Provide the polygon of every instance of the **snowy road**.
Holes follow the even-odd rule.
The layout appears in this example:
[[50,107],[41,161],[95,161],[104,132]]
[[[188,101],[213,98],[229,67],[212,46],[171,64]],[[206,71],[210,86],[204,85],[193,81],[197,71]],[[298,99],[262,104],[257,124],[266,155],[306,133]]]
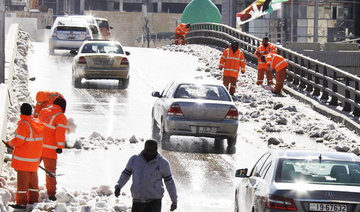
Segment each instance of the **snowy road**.
[[[38,90],[53,90],[61,92],[67,100],[68,104],[66,115],[75,119],[77,126],[76,137],[88,137],[92,132],[96,131],[106,137],[110,136],[114,138],[128,138],[133,135],[145,139],[150,137],[151,111],[154,100],[150,93],[155,90],[160,91],[170,80],[180,78],[193,78],[201,73],[195,71],[197,67],[205,65],[199,63],[196,57],[186,55],[182,53],[169,52],[155,49],[127,48],[126,50],[131,52],[130,58],[131,74],[130,87],[126,90],[116,90],[117,81],[83,81],[84,89],[74,89],[71,84],[71,70],[72,56],[66,52],[61,52],[55,56],[48,56],[46,43],[34,43],[34,52],[30,54],[28,63],[30,76],[35,76],[36,80],[29,85],[33,98]],[[247,167],[251,166],[262,152],[266,151],[267,147],[260,141],[240,142],[247,139],[239,132],[237,149],[235,154],[225,154],[235,150],[226,150],[226,144],[214,144],[213,139],[177,137],[172,138],[170,145],[163,148],[162,153],[171,163],[174,177],[177,184],[179,199],[179,211],[232,211],[234,194],[234,172],[236,168]],[[139,152],[143,147],[143,143],[121,146],[121,150],[117,147],[101,150],[76,152],[70,151],[60,155],[58,172],[65,175],[58,178],[59,184],[59,190],[89,190],[92,186],[107,185],[113,186],[130,156]],[[167,193],[163,210],[167,211],[170,203]],[[123,191],[129,193],[130,182]],[[43,182],[43,176],[39,179]]]

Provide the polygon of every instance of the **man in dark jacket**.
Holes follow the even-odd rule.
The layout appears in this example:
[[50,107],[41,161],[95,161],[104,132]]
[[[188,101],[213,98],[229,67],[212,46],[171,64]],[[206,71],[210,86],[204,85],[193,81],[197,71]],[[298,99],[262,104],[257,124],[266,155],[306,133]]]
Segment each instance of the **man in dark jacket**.
[[164,191],[162,179],[164,179],[165,185],[172,201],[171,209],[169,210],[174,211],[177,207],[177,196],[175,184],[173,179],[168,161],[161,155],[157,151],[157,142],[154,140],[147,140],[143,151],[139,155],[135,155],[130,158],[115,187],[115,196],[119,197],[121,188],[126,184],[132,174],[133,183],[131,189],[133,199],[132,212],[161,212],[161,200],[162,200]]

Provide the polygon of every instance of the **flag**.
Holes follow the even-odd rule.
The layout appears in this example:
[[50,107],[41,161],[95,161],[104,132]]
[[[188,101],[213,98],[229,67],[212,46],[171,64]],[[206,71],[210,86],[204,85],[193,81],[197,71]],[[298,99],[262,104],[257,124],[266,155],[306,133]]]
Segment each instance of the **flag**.
[[237,23],[240,24],[240,25],[255,19],[264,15],[268,13],[272,13],[272,12],[281,8],[281,3],[289,0],[256,0],[251,4],[244,10],[236,15],[237,19]]

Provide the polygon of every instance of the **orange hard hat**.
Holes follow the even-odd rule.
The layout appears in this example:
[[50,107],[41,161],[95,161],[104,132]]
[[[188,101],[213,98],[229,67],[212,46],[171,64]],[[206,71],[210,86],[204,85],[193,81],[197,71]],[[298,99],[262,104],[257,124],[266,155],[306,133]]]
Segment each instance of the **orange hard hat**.
[[49,100],[49,98],[50,92],[48,91],[39,91],[38,93],[37,91],[36,97],[36,101],[39,102],[45,102]]

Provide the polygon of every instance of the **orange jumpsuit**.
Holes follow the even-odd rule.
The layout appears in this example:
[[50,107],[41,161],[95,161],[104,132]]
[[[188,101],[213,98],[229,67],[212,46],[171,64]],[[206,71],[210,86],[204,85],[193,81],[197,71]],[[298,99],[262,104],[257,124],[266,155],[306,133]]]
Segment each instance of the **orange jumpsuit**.
[[284,81],[286,76],[286,72],[288,65],[284,58],[280,55],[276,54],[267,54],[265,57],[266,63],[269,68],[269,71],[273,71],[271,70],[275,69],[276,73],[275,79],[276,77],[276,83],[275,88],[273,92],[276,93],[280,93],[283,87]]
[[46,107],[52,104],[53,104],[54,100],[59,97],[64,98],[61,94],[57,92],[43,91],[39,91],[36,96],[36,99],[37,103],[34,110],[34,117],[38,117],[41,110]]
[[189,30],[189,28],[186,28],[186,25],[188,24],[183,24],[183,23],[179,25],[178,25],[175,30],[175,44],[178,45],[179,43],[179,39],[181,40],[181,44],[184,45],[186,44],[185,37]]
[[[66,117],[62,111],[61,107],[57,105],[52,105],[48,107],[43,109],[42,109],[39,115],[39,119],[42,121],[45,126],[44,132],[43,147],[42,155],[41,159],[42,159],[44,163],[45,169],[47,169],[55,175],[56,173],[56,168],[57,156],[56,149],[63,149],[65,146],[65,133],[67,126],[67,121]],[[46,184],[47,192],[49,196],[54,196],[56,193],[56,178],[46,175]]]
[[[276,47],[269,43],[266,48],[262,43],[259,47],[258,47],[254,54],[257,58],[258,56],[258,64],[257,68],[258,70],[257,81],[257,85],[262,85],[263,83],[264,76],[265,72],[266,74],[268,85],[272,85],[273,83],[273,77],[271,72],[267,71],[268,70],[267,65],[263,62],[261,60],[261,56],[265,55],[269,53],[277,53]],[[259,52],[260,56],[257,55]]]
[[[225,49],[220,59],[219,65],[219,69],[220,69],[224,68],[223,77],[223,82],[224,86],[228,89],[231,95],[235,94],[236,83],[239,73],[240,69],[242,73],[245,73],[245,60],[243,52],[238,48],[235,53],[233,51],[230,46],[229,48]],[[230,90],[229,88],[230,85]]]
[[38,120],[30,115],[20,115],[20,122],[19,120],[15,136],[12,140],[7,142],[9,146],[14,148],[12,155],[11,165],[17,172],[17,183],[16,204],[24,206],[38,202],[39,195],[38,180],[37,172],[41,157],[42,151],[43,139],[43,135],[44,125]]

